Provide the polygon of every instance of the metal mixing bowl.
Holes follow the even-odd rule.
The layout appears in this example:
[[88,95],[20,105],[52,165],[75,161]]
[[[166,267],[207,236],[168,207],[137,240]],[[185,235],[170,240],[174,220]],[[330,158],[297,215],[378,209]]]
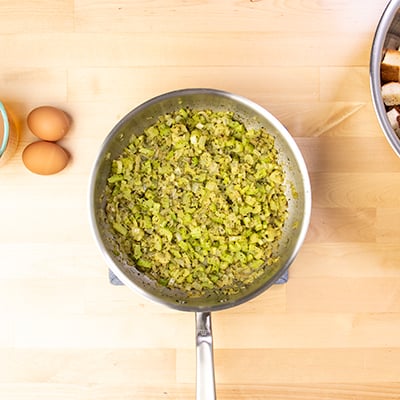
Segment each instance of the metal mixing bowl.
[[382,99],[381,90],[381,63],[383,56],[383,51],[387,48],[398,49],[400,45],[400,0],[391,0],[388,4],[381,17],[377,27],[373,42],[370,60],[370,81],[373,103],[381,127],[389,143],[397,155],[400,156],[400,139],[394,131],[387,117],[385,106]]

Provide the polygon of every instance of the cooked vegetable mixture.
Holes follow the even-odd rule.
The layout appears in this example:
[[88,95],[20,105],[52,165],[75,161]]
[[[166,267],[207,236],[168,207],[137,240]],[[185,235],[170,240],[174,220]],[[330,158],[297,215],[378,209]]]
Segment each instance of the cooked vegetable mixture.
[[112,161],[112,170],[106,190],[106,219],[115,232],[119,250],[130,257],[138,269],[163,285],[173,289],[180,289],[192,296],[197,296],[209,291],[231,294],[251,283],[276,261],[275,249],[287,216],[287,199],[285,195],[284,172],[277,159],[278,154],[274,144],[274,138],[263,129],[248,129],[229,112],[199,111],[181,108],[178,112],[161,116],[156,123],[132,139],[119,158]]

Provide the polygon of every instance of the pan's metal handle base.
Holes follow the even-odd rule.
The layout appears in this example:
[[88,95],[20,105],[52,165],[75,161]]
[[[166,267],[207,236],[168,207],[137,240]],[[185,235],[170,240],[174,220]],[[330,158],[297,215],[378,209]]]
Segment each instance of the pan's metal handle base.
[[215,381],[214,371],[213,348],[211,317],[211,313],[207,312],[197,312],[196,315],[196,365],[197,369],[196,394],[196,400],[216,400]]

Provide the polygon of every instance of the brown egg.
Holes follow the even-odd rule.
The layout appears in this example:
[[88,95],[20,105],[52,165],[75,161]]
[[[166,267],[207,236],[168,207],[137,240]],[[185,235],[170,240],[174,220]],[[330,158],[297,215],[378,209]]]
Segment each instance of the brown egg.
[[49,106],[42,106],[32,110],[27,117],[27,125],[34,135],[43,140],[50,141],[56,141],[61,139],[68,131],[70,127],[70,118],[65,112],[55,107]]
[[67,164],[69,159],[69,155],[62,147],[55,143],[43,141],[38,141],[28,145],[24,150],[22,154],[22,160],[27,169],[34,173],[42,175],[49,175],[54,174],[64,169]]

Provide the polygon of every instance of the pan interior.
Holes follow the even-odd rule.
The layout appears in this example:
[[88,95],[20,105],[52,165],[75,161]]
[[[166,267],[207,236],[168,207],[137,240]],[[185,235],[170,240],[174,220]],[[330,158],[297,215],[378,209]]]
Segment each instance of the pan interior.
[[[90,185],[90,209],[93,229],[99,246],[110,268],[126,285],[152,300],[159,302],[176,309],[188,311],[211,311],[227,308],[244,302],[264,291],[285,272],[292,262],[304,238],[309,222],[311,195],[308,174],[301,154],[289,133],[275,118],[260,106],[242,97],[225,92],[209,89],[184,89],[159,96],[134,109],[121,120],[107,136],[93,168]],[[245,289],[234,295],[226,296],[218,296],[214,294],[196,298],[187,297],[184,293],[166,288],[151,280],[137,270],[131,261],[122,255],[115,255],[112,231],[104,220],[104,208],[105,200],[103,195],[111,167],[112,160],[118,157],[129,142],[133,133],[139,133],[157,121],[158,116],[174,111],[183,107],[198,109],[228,110],[235,113],[236,117],[248,127],[258,128],[263,127],[275,138],[275,143],[280,155],[280,162],[285,172],[288,204],[288,217],[279,245],[279,261],[268,269],[266,273]]]

